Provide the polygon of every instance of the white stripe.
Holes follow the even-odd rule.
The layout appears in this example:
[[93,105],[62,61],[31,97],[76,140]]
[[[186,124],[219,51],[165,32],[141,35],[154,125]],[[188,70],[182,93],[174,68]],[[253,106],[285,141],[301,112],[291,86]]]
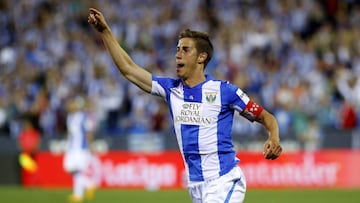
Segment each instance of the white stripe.
[[[172,107],[173,115],[176,115],[180,113],[174,111],[178,111],[182,108],[173,108],[176,106],[182,105],[175,102],[177,101],[179,102],[181,101],[177,98],[183,98],[184,91],[183,93],[183,87],[181,83],[179,86],[171,89],[170,96],[170,101],[169,101]],[[181,153],[182,157],[184,161],[185,171],[188,171],[188,166],[183,156],[183,149],[181,127],[181,123],[175,123],[174,121],[174,128],[178,143],[179,149]],[[188,175],[187,178],[188,179],[189,179]]]
[[153,80],[152,83],[152,87],[151,94],[163,97],[164,99],[166,96],[166,94],[165,90],[158,82]]
[[[202,90],[202,105],[204,106],[202,114],[204,117],[213,118],[214,122],[209,129],[209,126],[205,127],[200,126],[199,131],[199,151],[201,155],[202,163],[202,169],[206,168],[208,170],[203,171],[203,175],[204,179],[210,178],[217,177],[220,170],[220,163],[218,155],[217,123],[217,118],[219,114],[221,106],[220,89],[220,81],[209,81],[203,85]],[[209,93],[216,96],[216,99],[213,101],[207,101],[206,96]]]
[[238,89],[236,93],[242,100],[246,105],[248,103],[250,99],[247,95],[248,94],[246,94],[240,89]]

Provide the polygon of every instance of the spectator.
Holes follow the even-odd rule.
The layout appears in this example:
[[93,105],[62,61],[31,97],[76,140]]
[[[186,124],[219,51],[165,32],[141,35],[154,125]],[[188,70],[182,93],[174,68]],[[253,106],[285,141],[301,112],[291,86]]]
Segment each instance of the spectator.
[[[354,79],[350,81],[338,73],[342,71],[358,78],[360,73],[359,18],[359,1],[348,1],[332,4],[334,1],[258,1],[186,1],[180,4],[178,0],[162,0],[154,1],[129,0],[125,1],[100,2],[102,9],[109,17],[109,24],[122,45],[136,62],[146,68],[155,67],[152,71],[158,75],[172,75],[173,62],[175,33],[185,27],[207,31],[213,36],[216,54],[207,69],[209,73],[238,84],[243,89],[252,94],[259,95],[261,100],[266,100],[267,108],[279,116],[281,130],[290,136],[295,129],[292,117],[297,110],[301,110],[306,121],[318,111],[323,112],[319,124],[321,128],[334,127],[337,123],[333,113],[327,114],[323,108],[324,105],[333,111],[338,108],[337,91],[344,97],[345,101],[352,105],[358,118],[360,114],[359,99],[359,80]],[[22,115],[36,112],[41,134],[51,138],[65,134],[64,100],[75,91],[94,99],[94,107],[101,123],[98,127],[101,135],[105,136],[110,134],[116,136],[126,134],[126,130],[154,131],[145,121],[155,116],[157,112],[153,110],[151,105],[144,105],[140,102],[132,104],[131,111],[125,107],[127,94],[124,79],[116,76],[116,69],[101,43],[94,41],[87,23],[86,19],[89,2],[69,1],[23,0],[15,1],[5,0],[0,2],[0,92],[1,96],[0,129],[15,140],[19,134],[20,122],[16,119]],[[155,104],[155,99],[141,94],[131,93],[132,100],[140,100]],[[128,120],[140,118],[143,120],[143,130]],[[285,100],[293,100],[291,108],[284,106]],[[114,91],[104,91],[105,86],[112,86]],[[298,91],[297,97],[290,97],[294,90]],[[97,0],[92,2],[95,6],[101,1]],[[98,73],[99,65],[104,72]],[[284,89],[290,90],[290,96],[286,93]],[[254,137],[256,130],[248,137]],[[277,98],[283,94],[286,98]],[[354,127],[359,128],[359,121]],[[298,139],[297,135],[290,139]]]

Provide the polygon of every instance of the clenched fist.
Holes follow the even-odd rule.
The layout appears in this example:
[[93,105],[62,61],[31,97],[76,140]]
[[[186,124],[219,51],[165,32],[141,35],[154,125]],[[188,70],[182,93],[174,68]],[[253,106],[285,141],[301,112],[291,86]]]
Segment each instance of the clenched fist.
[[279,142],[280,141],[268,139],[265,143],[264,145],[264,149],[263,154],[266,159],[269,159],[273,160],[280,156],[281,152],[282,152],[282,148]]

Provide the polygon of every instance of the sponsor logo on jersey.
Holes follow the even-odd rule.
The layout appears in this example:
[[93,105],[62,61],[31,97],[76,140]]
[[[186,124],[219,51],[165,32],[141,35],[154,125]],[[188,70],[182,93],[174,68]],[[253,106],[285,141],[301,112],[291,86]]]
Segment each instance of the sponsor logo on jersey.
[[208,117],[202,115],[203,109],[203,104],[199,103],[191,102],[186,102],[182,104],[180,109],[179,110],[175,112],[174,118],[175,122],[177,122],[183,124],[194,125],[205,126],[210,125],[214,122],[216,122],[216,118]]

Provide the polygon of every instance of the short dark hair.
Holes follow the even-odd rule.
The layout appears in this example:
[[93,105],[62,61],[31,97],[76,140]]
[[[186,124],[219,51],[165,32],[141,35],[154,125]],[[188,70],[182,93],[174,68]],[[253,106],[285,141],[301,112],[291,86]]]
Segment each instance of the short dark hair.
[[207,53],[207,57],[205,61],[204,62],[204,67],[206,67],[206,66],[211,59],[213,54],[213,46],[211,42],[208,34],[204,32],[195,31],[188,29],[184,29],[186,30],[181,31],[178,38],[179,40],[183,38],[191,38],[193,39],[195,43],[195,47],[198,51],[200,53],[204,52]]

